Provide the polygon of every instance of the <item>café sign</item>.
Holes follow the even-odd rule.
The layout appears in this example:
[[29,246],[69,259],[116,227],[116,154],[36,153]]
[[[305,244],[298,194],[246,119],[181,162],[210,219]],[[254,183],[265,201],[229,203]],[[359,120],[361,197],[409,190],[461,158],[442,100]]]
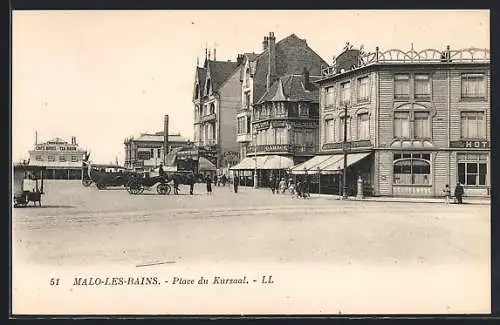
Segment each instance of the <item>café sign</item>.
[[476,141],[472,140],[462,140],[458,141],[450,141],[450,147],[453,148],[457,148],[476,149],[486,149],[490,148],[490,142],[481,140]]

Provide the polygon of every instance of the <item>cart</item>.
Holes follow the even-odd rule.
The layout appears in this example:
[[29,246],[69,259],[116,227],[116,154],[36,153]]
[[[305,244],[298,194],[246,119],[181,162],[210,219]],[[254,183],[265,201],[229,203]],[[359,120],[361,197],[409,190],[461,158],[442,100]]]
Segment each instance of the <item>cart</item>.
[[22,207],[26,207],[32,201],[34,207],[38,201],[38,206],[41,206],[41,198],[44,193],[44,180],[46,168],[41,166],[37,166],[25,164],[14,164],[13,185],[13,208]]

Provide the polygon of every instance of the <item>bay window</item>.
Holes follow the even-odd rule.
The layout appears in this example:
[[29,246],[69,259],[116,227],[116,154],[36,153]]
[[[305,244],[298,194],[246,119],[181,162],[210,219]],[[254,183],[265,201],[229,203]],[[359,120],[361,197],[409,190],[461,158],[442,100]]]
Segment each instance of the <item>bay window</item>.
[[468,139],[482,139],[486,138],[486,130],[485,123],[484,112],[461,112],[461,138]]

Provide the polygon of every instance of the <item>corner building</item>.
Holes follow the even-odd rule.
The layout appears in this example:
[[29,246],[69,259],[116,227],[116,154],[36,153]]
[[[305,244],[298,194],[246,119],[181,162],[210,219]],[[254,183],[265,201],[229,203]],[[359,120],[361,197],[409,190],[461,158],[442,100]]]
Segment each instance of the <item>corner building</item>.
[[[347,184],[352,196],[355,192],[356,180],[361,177],[368,192],[376,196],[402,196],[431,197],[442,196],[444,185],[449,184],[452,190],[459,181],[464,187],[466,196],[490,196],[491,143],[490,132],[491,113],[490,90],[490,58],[488,49],[471,49],[438,51],[430,49],[418,52],[413,49],[407,52],[399,50],[381,51],[377,48],[375,52],[365,53],[358,50],[346,49],[330,67],[323,69],[320,84],[320,154],[304,164],[294,167],[295,170],[319,171],[322,183],[335,193],[340,187],[344,149],[348,152]],[[347,145],[343,144],[346,105],[347,109]]]

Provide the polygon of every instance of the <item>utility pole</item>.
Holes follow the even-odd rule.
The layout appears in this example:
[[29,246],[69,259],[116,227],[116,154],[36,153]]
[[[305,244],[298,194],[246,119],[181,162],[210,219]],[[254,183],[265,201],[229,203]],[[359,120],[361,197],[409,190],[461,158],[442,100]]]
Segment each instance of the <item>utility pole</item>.
[[169,139],[169,115],[165,115],[164,118],[164,142],[163,146],[164,146],[163,165],[166,166],[166,158],[168,153]]
[[347,120],[348,108],[347,103],[344,108],[344,127],[343,148],[343,153],[344,155],[343,160],[344,164],[343,177],[343,194],[342,199],[347,199],[348,198],[347,193],[347,157],[348,153],[347,140]]

